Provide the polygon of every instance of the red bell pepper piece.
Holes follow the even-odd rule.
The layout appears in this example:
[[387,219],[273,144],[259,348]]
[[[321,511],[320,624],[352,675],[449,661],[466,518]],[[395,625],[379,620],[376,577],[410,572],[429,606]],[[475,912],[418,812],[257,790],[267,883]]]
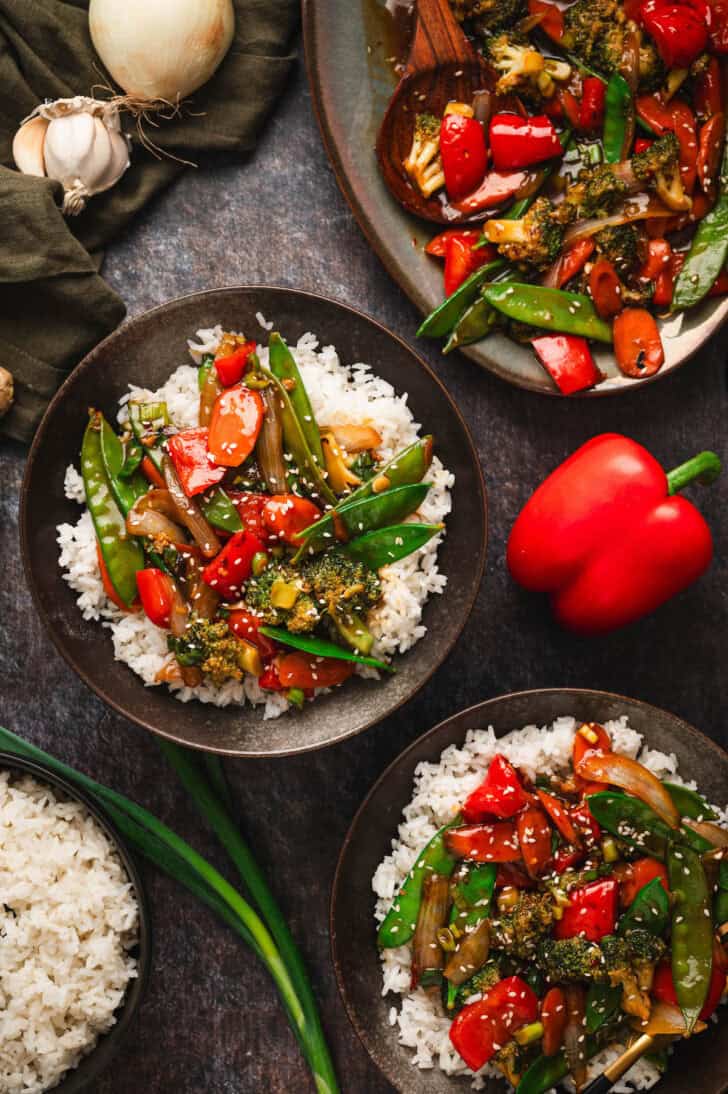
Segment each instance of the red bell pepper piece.
[[[723,103],[724,99],[719,61],[715,57],[711,57],[705,69],[694,79],[693,92],[693,104],[698,115],[704,118],[708,118],[715,114],[724,112]],[[724,18],[728,23],[728,5],[727,3]]]
[[583,81],[583,86],[579,114],[579,129],[586,133],[593,133],[601,130],[603,124],[605,109],[606,85],[602,80],[596,77],[586,77]]
[[453,203],[454,208],[465,214],[472,214],[501,205],[513,198],[517,192],[527,181],[529,177],[528,173],[524,171],[508,172],[490,171],[476,190],[461,201]]
[[686,253],[673,253],[668,264],[663,269],[655,280],[655,288],[652,301],[656,307],[669,309],[672,301],[675,283],[686,257]]
[[442,258],[446,257],[447,244],[450,239],[455,238],[460,238],[463,242],[467,242],[472,246],[480,241],[483,237],[482,233],[476,229],[468,229],[450,228],[441,232],[430,240],[424,249],[426,253],[432,256]]
[[551,868],[553,872],[560,875],[567,871],[576,867],[586,858],[586,850],[582,848],[577,848],[570,846],[565,846],[557,849],[551,861]]
[[614,878],[605,878],[569,891],[569,906],[564,908],[562,918],[555,922],[553,933],[556,939],[564,939],[578,936],[596,942],[607,935],[613,934],[616,926],[618,907],[618,884]]
[[637,114],[659,137],[668,131],[674,131],[680,146],[679,162],[683,186],[688,194],[692,192],[695,180],[698,146],[697,142],[695,117],[689,105],[682,100],[673,99],[666,105],[656,95],[640,96],[636,101]]
[[227,620],[229,628],[238,637],[256,646],[264,659],[272,657],[277,649],[276,643],[258,630],[263,623],[263,619],[248,609],[237,609],[230,613]]
[[321,518],[321,512],[311,501],[293,494],[273,495],[266,499],[262,508],[262,519],[268,538],[282,541],[293,546],[301,546],[294,537]]
[[523,859],[530,876],[536,879],[543,872],[551,856],[551,829],[545,813],[537,806],[528,806],[519,813],[517,819],[517,833]]
[[214,405],[209,427],[208,450],[214,462],[224,468],[240,466],[251,453],[255,445],[264,418],[264,405],[259,392],[239,384],[228,388],[219,395]]
[[281,684],[286,688],[294,687],[303,689],[330,688],[341,684],[352,675],[355,667],[353,663],[331,658],[319,657],[298,651],[283,655],[278,662],[278,674]]
[[544,1029],[542,1044],[543,1054],[548,1057],[552,1057],[556,1055],[561,1047],[568,1016],[565,997],[562,989],[558,987],[553,987],[546,994],[541,1005],[541,1019]]
[[284,687],[280,680],[277,667],[275,661],[266,666],[262,674],[258,679],[258,683],[261,688],[265,690],[276,691],[283,691]]
[[[611,752],[611,740],[606,730],[597,723],[586,723],[577,729],[572,748],[572,764],[575,770],[587,751]],[[578,786],[584,787],[584,780],[575,774],[575,779]],[[581,732],[582,728],[590,735],[595,735],[597,740],[593,741],[586,735]]]
[[709,9],[704,0],[645,0],[641,9],[641,22],[652,38],[663,61],[668,68],[688,68],[699,55],[704,52],[708,41],[708,23]]
[[221,481],[225,473],[225,468],[216,466],[210,458],[208,451],[208,428],[200,427],[185,430],[174,435],[168,441],[169,454],[186,495],[191,497],[204,491]]
[[581,270],[595,249],[595,242],[590,238],[584,238],[573,243],[564,250],[558,260],[553,276],[553,280],[548,281],[555,287],[561,288]]
[[524,118],[518,115],[500,113],[493,116],[490,123],[489,137],[494,166],[497,170],[504,171],[529,167],[555,157],[563,155],[563,149],[552,121],[545,114]]
[[529,875],[518,863],[511,862],[509,863],[499,863],[497,866],[495,888],[512,887],[519,889],[532,889],[536,886],[536,882]]
[[719,296],[728,294],[728,271],[724,270],[719,275],[707,295],[710,297]]
[[174,591],[170,577],[158,568],[147,568],[137,572],[136,577],[139,594],[144,612],[153,624],[161,628],[169,629],[170,617],[174,600]]
[[613,325],[613,346],[616,361],[622,373],[632,378],[641,379],[654,375],[661,367],[664,361],[664,351],[659,330],[654,316],[644,308],[626,308],[616,316]]
[[[713,962],[706,1000],[699,1014],[699,1020],[707,1022],[718,1006],[722,997],[725,986],[726,974],[728,970],[728,960],[721,945],[715,940],[713,948]],[[654,999],[674,1006],[678,1006],[671,966],[668,961],[663,961],[656,967],[651,992]]]
[[638,154],[645,151],[653,145],[654,139],[639,137],[635,139],[633,150],[634,154]]
[[477,823],[491,815],[505,820],[515,815],[526,803],[527,799],[517,773],[507,759],[502,754],[496,754],[490,763],[484,781],[467,798],[462,809],[463,818],[470,823]]
[[639,278],[643,280],[656,281],[663,271],[670,263],[672,256],[672,249],[670,243],[663,238],[649,240],[646,259],[638,273]]
[[528,11],[531,16],[543,16],[538,25],[551,39],[558,42],[563,37],[564,29],[564,19],[563,12],[557,5],[546,0],[528,0]]
[[474,190],[481,182],[487,169],[487,153],[484,130],[482,124],[474,118],[455,113],[445,114],[440,129],[440,150],[447,194],[451,201],[459,201]]
[[243,583],[250,577],[252,560],[254,555],[265,550],[264,544],[257,536],[247,531],[240,531],[233,534],[219,553],[204,569],[202,573],[203,580],[214,589],[224,599],[235,599],[240,596]]
[[491,261],[496,255],[496,248],[492,246],[487,246],[474,250],[471,243],[453,235],[447,242],[444,275],[444,291],[446,296],[450,295],[477,269]]
[[518,861],[521,857],[515,826],[511,821],[500,821],[492,824],[480,824],[460,827],[448,830],[445,835],[445,841],[448,849],[454,856],[481,862],[509,862]]
[[253,340],[242,344],[229,355],[215,359],[215,366],[218,377],[223,387],[229,387],[240,382],[248,366],[251,356],[256,350],[256,344]]
[[586,340],[580,336],[564,334],[549,334],[533,339],[531,343],[540,361],[554,381],[562,394],[570,394],[592,387],[602,380],[602,375],[595,363]]
[[476,1071],[482,1067],[509,1041],[516,1030],[524,1025],[535,1021],[538,1015],[538,999],[530,986],[518,976],[511,976],[499,981],[478,1001],[465,1006],[457,1015],[450,1028],[450,1039],[456,1050],[471,1070]]
[[144,456],[141,462],[140,466],[143,473],[149,482],[156,487],[166,489],[166,484],[162,475],[149,456]]
[[720,55],[728,53],[728,3],[724,0],[709,0],[709,47],[712,52]]
[[131,606],[126,604],[121,598],[117,592],[110,578],[98,541],[96,546],[97,560],[102,580],[104,591],[109,599],[122,611],[126,613],[135,612],[139,610],[139,604],[135,601]]
[[590,811],[587,803],[583,801],[577,805],[572,805],[569,810],[569,816],[580,838],[580,842],[585,842],[589,847],[597,844],[601,837],[601,827]]
[[561,835],[567,842],[575,847],[579,847],[581,843],[580,839],[569,816],[566,806],[557,798],[539,788],[536,792],[541,803],[552,821]]
[[268,534],[263,519],[262,513],[267,499],[267,495],[229,489],[227,493],[236,509],[245,529],[255,534],[262,540],[266,540]]
[[654,858],[644,857],[625,865],[625,869],[618,878],[620,886],[620,903],[624,907],[631,905],[641,889],[656,878],[660,880],[666,893],[670,894],[668,875],[665,865]]
[[550,593],[556,617],[566,627],[587,634],[605,633],[632,622],[653,610],[697,579],[711,562],[713,547],[710,529],[698,510],[684,498],[669,495],[700,475],[705,482],[715,477],[717,458],[705,453],[667,475],[643,446],[619,434],[601,434],[583,445],[545,480],[522,510],[511,532],[507,550],[508,567],[515,580],[530,590]]
[[600,316],[605,319],[611,319],[620,312],[624,306],[621,283],[613,263],[608,259],[602,256],[592,265],[589,275],[589,290],[596,309]]
[[703,190],[707,194],[713,196],[717,194],[720,178],[720,170],[726,131],[725,114],[718,112],[709,118],[700,129],[696,168],[698,179]]
[[560,88],[557,93],[558,99],[562,106],[563,111],[569,123],[574,129],[578,129],[580,125],[581,113],[581,107],[579,101],[573,93],[567,89]]

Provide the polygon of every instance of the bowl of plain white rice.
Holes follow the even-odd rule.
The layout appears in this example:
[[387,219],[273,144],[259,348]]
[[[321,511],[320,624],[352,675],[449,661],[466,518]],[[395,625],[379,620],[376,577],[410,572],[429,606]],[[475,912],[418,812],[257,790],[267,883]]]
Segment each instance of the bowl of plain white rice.
[[[380,777],[355,816],[342,848],[332,890],[330,926],[332,953],[341,995],[351,1022],[371,1057],[392,1085],[403,1094],[455,1094],[473,1089],[502,1094],[510,1088],[490,1064],[474,1078],[449,1041],[450,1020],[422,990],[410,991],[410,946],[378,951],[375,932],[420,850],[441,824],[452,818],[466,796],[480,781],[495,752],[505,754],[515,766],[532,775],[557,773],[569,764],[575,728],[582,722],[598,722],[608,727],[615,750],[638,759],[660,777],[695,788],[720,810],[723,825],[728,821],[728,757],[720,747],[676,716],[635,700],[603,692],[572,689],[551,689],[516,693],[489,700],[448,719],[416,740]],[[649,1061],[641,1060],[615,1089],[621,1094],[658,1085],[660,1094],[723,1094],[728,1087],[728,1055],[720,1048],[724,1041],[728,1008],[718,1008],[723,1012],[706,1033],[681,1044],[672,1053],[668,1070],[662,1077]],[[592,1062],[589,1079],[594,1078],[619,1052],[609,1045]]]
[[[458,409],[431,370],[398,338],[363,314],[329,299],[285,289],[248,288],[215,290],[172,301],[123,325],[80,363],[53,400],[36,435],[28,460],[21,503],[21,538],[26,572],[35,603],[57,647],[83,680],[120,713],[144,727],[185,745],[237,756],[290,754],[332,744],[379,722],[418,691],[446,657],[461,632],[478,593],[484,565],[487,532],[485,490],[476,449]],[[174,427],[182,430],[198,419],[197,360],[224,330],[235,330],[258,342],[263,361],[271,326],[285,338],[298,362],[316,415],[333,414],[342,421],[370,418],[380,429],[385,454],[398,452],[424,434],[434,435],[434,456],[427,480],[432,483],[420,519],[444,525],[444,531],[406,559],[382,569],[382,598],[371,613],[376,657],[391,658],[395,672],[374,679],[370,668],[295,712],[281,695],[261,690],[254,677],[192,688],[159,686],[158,674],[167,657],[165,634],[141,613],[120,613],[105,596],[96,558],[96,539],[78,471],[81,440],[91,405],[115,423],[133,389],[154,392],[167,403]]]
[[37,764],[0,752],[0,1091],[4,1094],[37,1094],[50,1089],[69,1094],[90,1088],[121,1043],[141,1001],[149,972],[151,944],[148,911],[139,874],[118,833],[94,803],[64,780]]

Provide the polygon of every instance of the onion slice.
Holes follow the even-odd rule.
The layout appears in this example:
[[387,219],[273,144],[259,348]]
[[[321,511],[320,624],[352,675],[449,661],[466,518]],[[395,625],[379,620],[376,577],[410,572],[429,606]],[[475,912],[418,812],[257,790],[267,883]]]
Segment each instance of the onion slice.
[[662,203],[645,195],[638,196],[625,203],[620,210],[607,217],[586,219],[578,221],[567,230],[563,243],[567,245],[577,240],[591,236],[605,228],[624,224],[655,217],[670,217],[673,212]]
[[690,828],[712,844],[716,848],[724,848],[728,847],[728,830],[725,829],[714,823],[705,821],[698,821],[685,817],[682,822],[684,826]]
[[567,1012],[567,1018],[564,1033],[564,1052],[578,1093],[585,1082],[587,1072],[585,1038],[585,1015],[586,993],[582,985],[570,984],[565,986],[564,990]]
[[453,984],[457,986],[462,984],[484,965],[488,957],[490,946],[490,922],[486,917],[472,930],[466,933],[457,949],[448,962],[444,970],[444,976]]
[[194,500],[186,496],[173,464],[169,457],[165,456],[163,462],[163,473],[166,485],[177,512],[177,517],[186,527],[206,558],[212,558],[220,552],[222,546],[215,532],[205,518]]
[[126,530],[133,536],[163,536],[171,543],[179,544],[185,542],[185,535],[183,529],[164,514],[152,508],[141,508],[138,501],[126,516]]
[[[422,897],[412,947],[412,988],[416,987],[425,972],[442,969],[444,961],[443,951],[438,941],[438,931],[446,925],[450,901],[449,878],[432,873],[427,875],[424,881]],[[423,984],[426,991],[439,994],[439,987]]]
[[286,492],[286,469],[283,450],[281,404],[280,398],[272,387],[267,387],[261,391],[265,412],[255,449],[256,457],[270,494],[280,494]]
[[607,783],[625,790],[649,805],[671,828],[678,829],[680,822],[680,815],[668,792],[659,780],[645,767],[637,761],[625,756],[613,753],[602,753],[589,750],[576,765],[576,774],[590,782]]

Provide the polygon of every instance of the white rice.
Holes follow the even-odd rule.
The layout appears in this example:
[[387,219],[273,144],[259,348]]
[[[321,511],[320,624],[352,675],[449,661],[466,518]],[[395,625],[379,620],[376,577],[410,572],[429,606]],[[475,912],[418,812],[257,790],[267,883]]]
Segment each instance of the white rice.
[[[378,451],[386,461],[415,440],[421,431],[407,405],[407,394],[397,395],[392,385],[373,374],[369,365],[359,362],[349,366],[341,362],[333,345],[320,347],[316,335],[305,333],[292,348],[319,424],[372,423],[383,438]],[[78,595],[77,602],[85,620],[100,620],[110,631],[116,659],[125,662],[149,686],[156,685],[156,676],[167,660],[166,632],[152,624],[143,613],[122,614],[106,597],[98,568],[94,530],[85,502],[82,479],[72,465],[65,472],[65,496],[85,507],[77,523],[58,525],[59,560],[66,581]],[[381,571],[383,599],[369,615],[369,625],[376,638],[373,654],[379,658],[405,652],[427,633],[421,614],[429,595],[443,592],[447,578],[438,571],[437,554],[442,535],[438,535],[406,559]],[[207,681],[193,690],[179,683],[169,685],[178,699],[185,702],[196,699],[223,707],[233,703],[264,704],[264,718],[277,717],[290,706],[282,694],[263,691],[253,676],[247,676],[241,681],[229,681],[218,687]],[[166,401],[172,423],[180,430],[197,425],[199,400],[196,365],[181,365],[156,392],[132,387],[119,412],[119,422],[127,420],[125,405],[130,395]],[[413,519],[437,524],[445,519],[451,508],[450,491],[455,478],[435,456],[426,478],[432,488]],[[203,354],[215,351],[222,334],[221,326],[196,332],[196,340],[188,343],[192,359],[198,364]],[[267,364],[268,350],[262,346],[258,350],[262,364]],[[376,671],[359,666],[360,676],[377,676]],[[264,329],[270,328],[262,315],[258,317]]]
[[50,788],[31,779],[0,772],[0,1090],[5,1094],[37,1094],[52,1087],[92,1049],[100,1036],[111,1028],[130,979],[137,975],[137,962],[128,952],[137,942],[138,910],[132,887],[121,862],[100,826],[81,804],[57,799]]
[[[397,837],[392,842],[392,852],[379,864],[371,883],[376,896],[375,919],[381,922],[420,851],[440,827],[454,818],[468,794],[479,785],[494,754],[501,753],[530,776],[555,774],[569,767],[576,724],[574,717],[563,716],[544,729],[531,725],[497,738],[493,729],[469,731],[462,747],[451,745],[442,752],[439,763],[420,763],[415,770],[413,797],[404,810]],[[438,1002],[431,1000],[422,989],[410,991],[411,943],[401,947],[381,950],[383,982],[382,995],[392,993],[400,997],[400,1006],[390,1008],[390,1025],[398,1027],[399,1043],[413,1050],[412,1064],[424,1069],[439,1067],[448,1074],[473,1076],[472,1086],[476,1090],[484,1088],[486,1077],[502,1077],[500,1070],[488,1064],[474,1076],[456,1052],[449,1039],[450,1022]],[[648,749],[624,716],[604,724],[611,737],[614,751],[636,758],[659,777],[697,789],[696,784],[680,779],[675,755]],[[651,1087],[660,1078],[657,1068],[643,1058],[614,1089],[618,1094]],[[626,1047],[615,1042],[592,1059],[589,1066],[589,1080],[595,1077]],[[728,824],[728,813],[721,812],[721,823]]]

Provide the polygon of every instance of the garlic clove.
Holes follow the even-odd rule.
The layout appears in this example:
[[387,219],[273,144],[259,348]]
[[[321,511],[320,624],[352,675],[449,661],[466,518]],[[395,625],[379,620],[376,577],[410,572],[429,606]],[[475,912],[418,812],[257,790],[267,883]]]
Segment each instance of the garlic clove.
[[43,177],[46,173],[45,169],[43,147],[49,123],[46,119],[36,116],[27,121],[18,129],[13,140],[12,149],[13,158],[18,169],[22,173],[39,177]]
[[119,179],[130,165],[129,149],[127,141],[123,134],[115,128],[107,130],[110,144],[110,153],[106,170],[97,181],[94,192],[99,193],[111,188]]
[[85,163],[92,153],[96,132],[93,115],[82,112],[56,117],[49,123],[44,148],[45,165],[48,176],[62,182],[66,189],[71,189],[82,176]]

